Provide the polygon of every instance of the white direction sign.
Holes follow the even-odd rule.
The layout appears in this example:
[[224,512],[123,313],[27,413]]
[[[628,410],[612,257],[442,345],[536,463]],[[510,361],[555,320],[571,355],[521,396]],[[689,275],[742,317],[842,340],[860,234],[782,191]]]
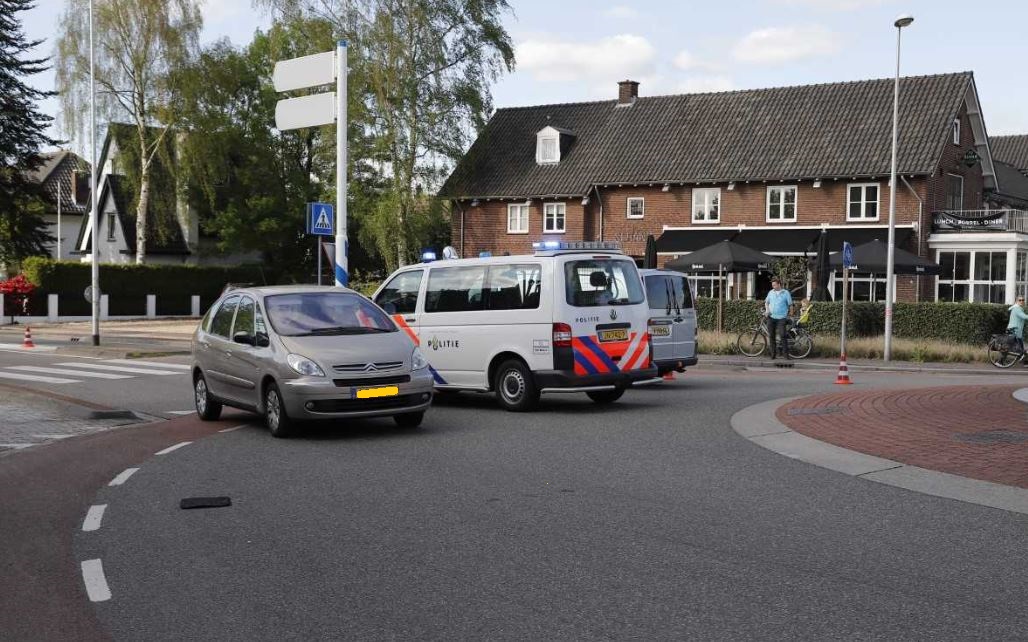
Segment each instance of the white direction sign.
[[332,124],[336,118],[336,92],[328,92],[278,101],[276,105],[275,116],[276,128],[281,131]]
[[276,62],[273,73],[273,84],[276,91],[282,92],[334,83],[336,79],[336,51],[330,51],[322,53]]

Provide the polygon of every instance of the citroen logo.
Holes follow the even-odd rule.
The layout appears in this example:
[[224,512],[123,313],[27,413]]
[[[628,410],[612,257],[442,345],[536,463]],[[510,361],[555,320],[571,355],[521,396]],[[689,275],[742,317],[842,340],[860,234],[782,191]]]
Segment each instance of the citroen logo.
[[610,311],[609,315],[611,320],[616,320],[617,318],[617,312],[613,307]]
[[378,367],[374,363],[370,363],[365,366],[363,370],[366,372],[377,371]]

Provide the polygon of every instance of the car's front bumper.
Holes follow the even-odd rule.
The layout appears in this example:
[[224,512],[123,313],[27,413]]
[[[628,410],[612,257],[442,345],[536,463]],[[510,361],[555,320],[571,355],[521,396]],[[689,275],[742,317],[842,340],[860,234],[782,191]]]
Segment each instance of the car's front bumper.
[[[304,420],[386,416],[423,411],[431,405],[433,390],[433,379],[428,369],[411,372],[408,382],[377,382],[365,379],[352,386],[342,379],[336,380],[318,377],[303,377],[286,381],[280,388],[287,413],[292,419]],[[356,398],[355,391],[360,388],[397,387],[398,395],[365,399]]]
[[554,370],[538,371],[534,373],[536,383],[543,393],[563,393],[599,391],[630,387],[634,385],[646,384],[657,378],[658,371],[656,365],[648,368],[622,372],[606,373],[590,375],[576,375],[573,370]]

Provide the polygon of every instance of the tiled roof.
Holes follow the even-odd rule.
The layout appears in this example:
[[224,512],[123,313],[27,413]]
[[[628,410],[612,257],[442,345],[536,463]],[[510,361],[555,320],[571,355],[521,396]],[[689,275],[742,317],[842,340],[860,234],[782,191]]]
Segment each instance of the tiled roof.
[[41,183],[47,200],[56,212],[58,193],[60,188],[62,212],[73,214],[84,214],[88,212],[89,206],[88,202],[77,205],[72,201],[73,179],[73,172],[77,170],[88,170],[88,164],[74,153],[67,150],[59,150],[40,154],[43,162],[31,175],[34,180]]
[[1020,172],[1014,165],[997,160],[994,162],[996,170],[999,188],[996,193],[1001,197],[1008,197],[1004,200],[1014,199],[1020,207],[1028,203],[1028,176]]
[[990,147],[994,159],[1012,165],[1023,173],[1028,174],[1028,135],[1012,135],[1008,136],[990,136]]
[[[879,176],[890,172],[893,79],[727,92],[638,98],[632,106],[618,107],[616,101],[545,105],[498,110],[440,190],[441,197],[583,196],[593,184],[727,181]],[[952,119],[957,114],[973,76],[970,72],[901,78],[900,128],[898,170],[905,174],[929,174],[937,167]],[[571,130],[577,137],[557,165],[540,166],[535,163],[536,132],[548,125]]]

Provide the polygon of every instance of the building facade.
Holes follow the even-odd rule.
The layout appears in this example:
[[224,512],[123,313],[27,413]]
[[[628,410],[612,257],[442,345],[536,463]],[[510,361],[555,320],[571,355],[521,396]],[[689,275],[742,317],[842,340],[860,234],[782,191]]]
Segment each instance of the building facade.
[[[641,259],[648,235],[655,236],[661,263],[727,238],[777,256],[809,256],[821,231],[827,229],[831,247],[887,239],[893,83],[890,79],[810,86],[646,98],[638,96],[638,83],[619,82],[618,100],[498,110],[439,193],[452,202],[453,244],[464,255],[531,252],[531,242],[547,239],[618,241],[625,252]],[[942,277],[897,277],[898,300],[968,300],[1002,302],[1013,300],[1028,239],[1019,229],[1018,187],[999,178],[1011,169],[994,161],[972,73],[902,78],[896,219],[896,245],[943,265]],[[731,297],[759,297],[768,287],[766,275],[731,275],[728,282]],[[884,275],[858,274],[852,296],[862,300],[883,300],[885,291]],[[702,294],[714,294],[717,280],[701,274],[696,281]],[[989,215],[997,233],[1006,237],[980,235]],[[1006,212],[1000,223],[996,209]]]

